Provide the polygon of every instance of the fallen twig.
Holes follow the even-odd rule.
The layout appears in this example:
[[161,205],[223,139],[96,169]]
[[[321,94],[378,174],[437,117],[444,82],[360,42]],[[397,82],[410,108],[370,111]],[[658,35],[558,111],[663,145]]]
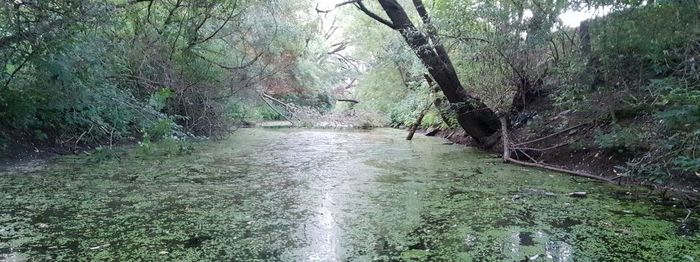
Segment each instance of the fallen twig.
[[521,150],[540,151],[546,151],[558,148],[564,146],[571,144],[569,142],[565,142],[563,143],[562,143],[544,148],[536,148],[522,147],[518,147],[510,148],[513,150]]
[[91,125],[89,129],[88,130],[83,132],[77,139],[75,143],[76,148],[77,147],[79,143],[86,134],[91,132],[94,126],[95,125]]
[[520,149],[509,149],[515,151],[517,156],[518,153],[521,153],[531,160],[531,161],[535,163],[539,163],[541,161],[538,161],[534,158],[528,154],[524,151]]
[[516,147],[525,145],[530,144],[544,140],[552,137],[581,127],[592,123],[584,123],[559,131],[551,134],[540,138],[515,144],[512,146]]

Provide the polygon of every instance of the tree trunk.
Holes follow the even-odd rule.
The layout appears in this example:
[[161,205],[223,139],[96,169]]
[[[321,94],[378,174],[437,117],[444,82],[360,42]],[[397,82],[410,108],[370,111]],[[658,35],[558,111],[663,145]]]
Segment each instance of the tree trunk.
[[586,56],[590,55],[591,51],[591,39],[589,31],[591,23],[591,20],[585,20],[580,23],[580,25],[578,30],[580,41],[580,49],[585,56]]
[[[456,114],[457,121],[466,133],[482,144],[493,142],[491,138],[500,128],[500,124],[497,115],[477,98],[468,94],[459,80],[455,70],[447,53],[438,41],[436,36],[428,31],[428,35],[420,32],[410,20],[404,9],[394,0],[378,0],[390,20],[392,28],[399,31],[409,45],[415,52],[450,103]],[[421,2],[416,0],[416,6],[424,22],[429,20]]]

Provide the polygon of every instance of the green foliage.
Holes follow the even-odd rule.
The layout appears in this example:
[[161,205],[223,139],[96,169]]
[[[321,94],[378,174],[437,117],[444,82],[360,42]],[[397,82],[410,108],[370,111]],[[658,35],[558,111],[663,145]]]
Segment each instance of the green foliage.
[[148,127],[144,133],[149,137],[155,141],[158,141],[162,139],[172,137],[175,133],[174,131],[179,127],[175,122],[170,119],[165,118],[159,120],[149,127]]
[[172,97],[173,93],[171,89],[165,88],[163,88],[158,91],[152,94],[150,98],[148,103],[154,110],[159,111],[163,110],[165,108],[168,98]]
[[260,119],[268,121],[275,121],[282,120],[285,118],[284,117],[275,111],[268,107],[262,106],[260,107],[256,107],[255,113],[259,118]]
[[645,6],[614,13],[598,24],[594,25],[591,30],[593,51],[598,55],[606,71],[616,74],[628,75],[633,74],[638,76],[641,71],[648,76],[669,74],[675,68],[668,66],[680,63],[684,57],[671,50],[675,48],[697,40],[700,30],[697,25],[698,21],[698,6],[690,1],[679,1]]
[[6,89],[0,90],[2,100],[0,122],[6,126],[33,134],[36,139],[45,140],[49,138],[63,140],[76,139],[84,132],[88,132],[81,138],[88,142],[96,142],[116,135],[116,138],[127,136],[136,128],[144,126],[158,115],[138,101],[129,91],[118,88],[114,83],[104,81],[112,72],[112,68],[104,64],[110,62],[109,58],[112,54],[100,47],[104,43],[101,39],[79,38],[84,42],[74,46],[58,47],[58,53],[28,62],[32,66],[25,66],[26,74],[31,74],[32,77],[17,79]]
[[426,128],[429,127],[434,127],[443,125],[443,122],[437,111],[432,110],[428,112],[427,112],[422,120],[422,127]]
[[239,122],[244,121],[250,114],[248,108],[244,105],[238,102],[233,102],[229,104],[228,105],[228,117],[235,120]]
[[552,85],[557,87],[551,95],[555,105],[562,108],[579,109],[585,109],[586,102],[590,98],[591,94],[594,90],[593,85],[593,75],[587,72],[588,67],[587,58],[579,53],[577,53],[564,57],[553,66],[550,81],[547,85]]
[[700,89],[691,89],[682,85],[682,81],[673,77],[656,80],[652,80],[651,84],[647,87],[650,92],[655,92],[657,99],[656,105],[666,109],[655,114],[664,124],[670,130],[684,132],[691,132],[700,129]]
[[279,119],[277,114],[258,105],[259,92],[264,92],[279,83],[286,83],[299,92],[295,102],[329,110],[331,98],[328,90],[347,74],[335,69],[341,62],[327,54],[331,42],[318,33],[319,21],[307,17],[313,10],[311,1],[276,1],[196,0],[117,3],[113,1],[67,0],[49,0],[35,3],[7,2],[0,3],[0,37],[3,43],[0,47],[0,124],[13,140],[27,137],[51,145],[94,145],[102,143],[132,140],[146,131],[153,140],[171,136],[197,135],[216,136],[229,132],[233,124],[244,120]]
[[389,119],[391,124],[395,126],[403,125],[404,126],[410,126],[414,125],[419,115],[432,101],[429,100],[429,97],[426,97],[422,94],[415,92],[408,94],[404,99],[398,102],[395,107],[394,106],[390,112],[389,110]]
[[596,19],[591,22],[590,32],[592,49],[589,56],[580,51],[572,52],[562,56],[552,68],[552,73],[545,83],[553,87],[552,98],[561,110],[572,109],[583,112],[612,115],[616,123],[607,131],[598,130],[594,138],[597,147],[620,154],[629,160],[626,165],[618,167],[621,173],[658,182],[668,182],[674,174],[692,174],[694,167],[697,171],[697,132],[700,128],[700,86],[696,61],[700,56],[700,31],[697,5],[691,1],[667,1],[623,8],[603,18]]
[[598,131],[595,136],[595,140],[599,147],[608,150],[622,154],[633,154],[645,149],[650,148],[647,139],[649,139],[651,134],[637,127],[623,127],[617,124],[614,124],[611,129],[606,132],[602,131]]
[[673,159],[673,163],[676,168],[684,172],[689,172],[687,173],[695,172],[699,172],[700,168],[700,158],[698,157],[693,158],[692,156],[687,156],[683,155],[677,157]]

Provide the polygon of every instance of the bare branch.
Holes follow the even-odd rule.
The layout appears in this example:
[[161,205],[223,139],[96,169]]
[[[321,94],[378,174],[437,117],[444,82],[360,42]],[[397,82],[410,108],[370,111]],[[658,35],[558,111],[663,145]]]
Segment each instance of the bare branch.
[[333,9],[325,10],[320,10],[318,3],[315,8],[318,13],[329,13],[339,7],[350,4],[353,4],[360,10],[368,16],[373,19],[395,30],[398,30],[398,27],[388,20],[381,17],[368,9],[362,2],[362,0],[349,0],[336,4]]
[[319,8],[319,4],[317,4],[315,8],[318,13],[329,13],[335,9],[336,8],[346,5],[355,3],[360,1],[362,0],[349,0],[336,4],[334,7],[334,8],[327,10],[322,10]]
[[254,64],[263,54],[264,53],[260,52],[254,58],[247,62],[239,66],[228,66],[217,62],[195,53],[195,55],[208,62],[221,68],[229,70],[237,70],[246,68]]
[[391,22],[390,21],[385,19],[374,13],[368,9],[366,7],[362,2],[362,0],[357,0],[354,5],[368,16],[373,19],[395,30],[399,30],[399,27],[395,25]]

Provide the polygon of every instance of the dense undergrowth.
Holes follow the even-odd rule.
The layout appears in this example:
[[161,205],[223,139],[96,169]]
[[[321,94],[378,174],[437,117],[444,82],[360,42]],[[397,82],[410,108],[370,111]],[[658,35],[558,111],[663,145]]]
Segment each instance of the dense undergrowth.
[[[339,76],[332,70],[338,63],[325,55],[329,42],[318,34],[319,20],[303,20],[312,10],[310,2],[258,1],[77,1],[54,0],[50,1],[9,1],[0,5],[0,98],[0,150],[11,152],[24,149],[32,151],[47,147],[71,150],[98,145],[107,145],[136,140],[152,141],[170,137],[219,136],[226,134],[241,124],[262,120],[275,120],[283,118],[261,98],[261,94],[269,93],[296,103],[327,111],[332,103],[325,87]],[[280,11],[298,10],[297,14]]]
[[583,49],[563,57],[567,62],[554,64],[552,76],[545,78],[545,87],[557,109],[590,113],[599,120],[591,145],[621,157],[625,162],[616,167],[618,174],[663,182],[667,182],[677,176],[683,179],[695,177],[700,169],[699,145],[700,131],[700,73],[697,69],[696,60],[700,58],[700,28],[698,24],[698,7],[689,2],[640,7],[617,12],[590,22],[590,53]]

